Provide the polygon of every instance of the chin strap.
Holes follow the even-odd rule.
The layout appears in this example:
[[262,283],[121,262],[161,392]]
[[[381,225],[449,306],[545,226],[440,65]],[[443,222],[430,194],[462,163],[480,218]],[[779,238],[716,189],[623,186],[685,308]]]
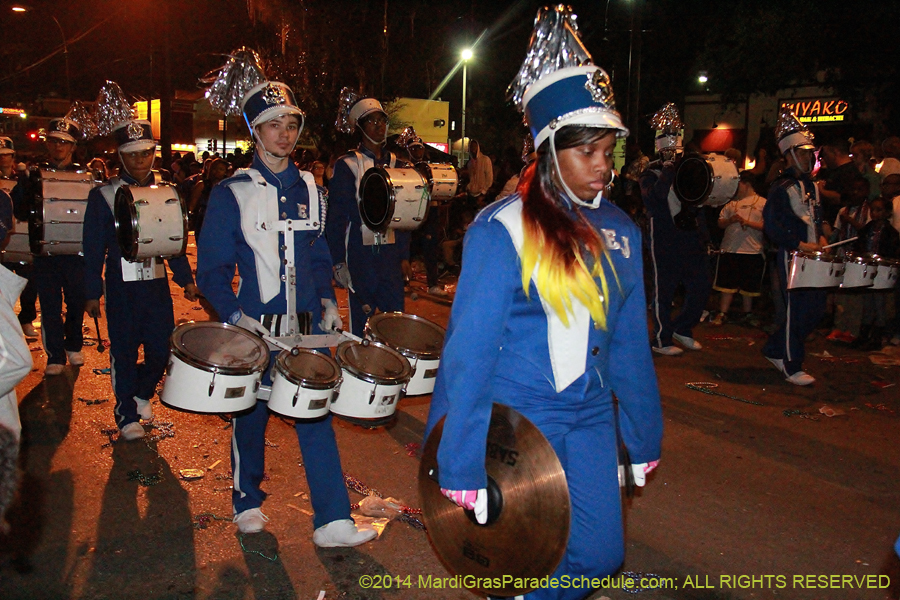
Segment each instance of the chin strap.
[[360,130],[363,136],[372,143],[378,145],[384,145],[386,141],[387,137],[387,130],[385,130],[385,136],[381,141],[375,140],[366,134],[365,130],[360,126]]
[[299,140],[299,134],[297,139],[286,156],[281,157],[270,152],[266,149],[260,137],[259,137],[254,130],[254,138],[258,146],[262,149],[263,153],[262,157],[267,166],[274,172],[274,169],[279,166],[280,162],[289,160],[291,155]]
[[[132,175],[125,166],[125,163],[122,154],[121,150],[117,150],[122,170],[129,174],[133,179],[137,180],[137,178]],[[150,170],[147,176],[145,176],[145,180],[152,174],[155,163],[155,146],[153,160],[150,166]],[[138,185],[143,184],[143,181],[138,181]]]
[[802,168],[801,164],[796,155],[795,152],[796,147],[791,147],[789,151],[793,159],[794,164],[798,170],[805,174],[808,174],[812,172],[812,168],[814,165],[813,161],[810,160],[806,166],[808,168]]
[[571,190],[566,183],[561,172],[555,147],[555,130],[550,133],[550,145],[552,161],[560,183],[568,197],[576,204],[594,209],[597,208],[602,200],[604,190],[600,190],[594,198],[590,201],[584,201],[577,197]]

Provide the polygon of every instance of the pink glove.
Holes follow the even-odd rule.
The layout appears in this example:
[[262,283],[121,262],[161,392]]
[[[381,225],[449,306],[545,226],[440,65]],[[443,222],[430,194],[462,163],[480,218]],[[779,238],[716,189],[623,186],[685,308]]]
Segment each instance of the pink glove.
[[487,521],[487,490],[484,488],[477,490],[449,490],[441,487],[442,494],[455,504],[465,509],[472,510],[475,512],[476,521],[483,526]]
[[659,465],[659,460],[658,460],[647,463],[641,463],[632,465],[633,477],[635,486],[642,487],[646,484],[646,475],[654,470]]

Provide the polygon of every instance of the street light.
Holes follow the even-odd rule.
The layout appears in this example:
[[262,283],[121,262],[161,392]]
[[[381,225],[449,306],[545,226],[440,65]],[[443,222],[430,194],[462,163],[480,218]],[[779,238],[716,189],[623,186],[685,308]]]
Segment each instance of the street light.
[[462,100],[461,131],[462,138],[461,143],[461,155],[466,151],[465,147],[466,141],[465,129],[466,121],[466,96],[467,74],[467,63],[473,56],[472,50],[467,48],[463,50],[461,56],[463,63],[463,77]]
[[704,84],[708,82],[708,75],[706,71],[702,71],[699,73],[698,80],[699,82]]
[[[62,39],[65,64],[65,70],[68,99],[72,98],[70,85],[69,68],[69,60],[67,42],[66,36],[60,23],[56,17],[50,12],[47,13],[54,22],[58,28]],[[25,13],[31,10],[31,7],[23,5],[15,5],[10,8],[14,13]]]

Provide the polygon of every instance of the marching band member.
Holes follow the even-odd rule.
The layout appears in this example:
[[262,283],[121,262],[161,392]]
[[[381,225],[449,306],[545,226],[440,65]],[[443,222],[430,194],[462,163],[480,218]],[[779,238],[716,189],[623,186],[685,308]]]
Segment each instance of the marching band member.
[[[660,109],[650,121],[656,132],[656,146],[660,159],[648,166],[639,179],[642,196],[649,218],[649,244],[654,271],[654,295],[652,302],[654,333],[652,350],[663,355],[676,356],[684,353],[681,348],[673,344],[673,339],[689,350],[701,350],[703,346],[692,337],[692,330],[700,321],[710,293],[709,264],[706,243],[709,237],[705,221],[695,208],[682,205],[672,189],[675,176],[675,161],[683,153],[682,141],[683,125],[676,106],[670,103]],[[684,303],[678,315],[672,319],[672,304],[678,284],[683,284],[685,291]]]
[[350,322],[352,334],[362,336],[367,318],[376,312],[404,311],[404,283],[411,273],[409,265],[410,232],[390,229],[384,234],[373,232],[362,221],[359,209],[361,180],[366,171],[374,166],[397,167],[397,157],[384,149],[387,130],[387,116],[378,100],[371,98],[359,98],[347,88],[341,92],[341,108],[337,125],[345,133],[353,133],[359,142],[357,149],[349,152],[338,160],[329,183],[329,212],[326,228],[326,235],[334,265],[334,280],[349,291]]
[[[47,357],[45,375],[58,375],[63,373],[67,360],[73,367],[85,364],[81,350],[83,346],[84,284],[84,261],[82,255],[34,256],[32,274],[41,308],[41,330],[42,344]],[[41,169],[64,171],[75,171],[81,167],[72,160],[77,141],[82,137],[83,128],[71,110],[67,116],[50,120],[45,142],[48,153],[48,159]],[[12,194],[17,214],[27,213],[29,209],[25,195],[24,185],[21,181],[14,189]],[[63,317],[63,300],[66,306],[65,321]]]
[[[165,265],[160,257],[133,262],[124,259],[117,237],[116,221],[114,217],[116,192],[121,186],[144,187],[159,183],[159,174],[152,170],[156,147],[149,122],[130,119],[117,125],[113,131],[122,167],[118,175],[102,186],[91,190],[85,215],[83,241],[85,259],[85,308],[88,315],[97,318],[101,316],[100,297],[105,296],[108,335],[110,342],[111,371],[115,397],[115,419],[121,435],[126,441],[144,437],[144,430],[139,421],[152,419],[152,407],[150,401],[165,370],[169,355],[169,338],[175,326],[173,307]],[[187,300],[195,301],[198,296],[187,255],[167,260],[175,282],[182,287]],[[143,345],[143,363],[138,364],[138,352]],[[175,231],[180,231],[181,224],[177,222]]]
[[[426,429],[426,438],[441,418],[446,416],[437,455],[440,487],[452,502],[473,510],[482,524],[486,516],[486,436],[494,402],[511,406],[533,422],[549,440],[565,472],[571,503],[570,534],[565,554],[552,577],[599,577],[614,572],[623,562],[624,544],[617,460],[617,424],[632,459],[638,486],[660,458],[662,423],[660,398],[646,332],[640,232],[627,215],[603,197],[611,179],[615,139],[628,134],[615,107],[610,81],[571,32],[577,31],[570,9],[560,6],[539,12],[529,54],[510,90],[512,99],[521,107],[535,140],[538,158],[525,172],[517,194],[484,208],[466,232],[464,259]],[[531,599],[584,598],[590,590],[537,589],[527,597]],[[575,46],[546,56],[561,43]]]
[[[37,316],[36,308],[37,292],[31,276],[33,265],[20,262],[15,263],[3,263],[9,270],[24,278],[27,282],[19,298],[20,308],[18,319],[24,334],[27,338],[37,338],[38,334],[34,328],[33,323]],[[0,137],[0,179],[7,180],[0,183],[0,189],[12,190],[18,177],[15,162],[15,151],[13,141],[8,137]]]
[[[252,165],[214,187],[198,245],[198,285],[223,320],[258,334],[280,335],[279,327],[289,319],[273,318],[288,315],[288,294],[282,237],[278,224],[286,220],[307,224],[318,214],[314,229],[303,229],[300,224],[292,231],[296,274],[296,306],[304,334],[318,334],[341,326],[331,282],[332,265],[321,227],[326,207],[324,190],[316,187],[312,174],[299,171],[290,158],[303,126],[304,114],[298,107],[292,90],[283,83],[265,81],[254,52],[243,50],[236,53],[220,73],[219,82],[237,65],[252,62],[261,82],[220,89],[215,82],[207,96],[216,108],[229,102],[238,104],[257,145]],[[357,528],[350,516],[350,504],[330,415],[321,419],[296,421],[295,428],[304,462],[314,516],[314,543],[320,547],[355,546],[375,538],[375,530]],[[266,495],[260,488],[264,471],[265,432],[269,416],[267,403],[259,401],[253,410],[232,418],[233,518],[241,533],[261,532],[269,518],[259,509]],[[242,283],[236,296],[232,288],[236,265]],[[271,386],[271,370],[262,382]],[[271,322],[272,329],[263,326],[262,322]]]
[[790,108],[783,107],[776,127],[777,144],[789,167],[770,189],[764,211],[764,232],[778,247],[776,265],[781,291],[785,302],[787,318],[769,338],[763,349],[764,356],[793,384],[802,386],[814,383],[815,379],[802,370],[805,340],[823,317],[826,307],[826,292],[820,288],[787,290],[787,279],[792,252],[797,250],[808,252],[820,251],[827,243],[822,230],[822,210],[818,190],[809,177],[815,163],[813,135],[799,120]]

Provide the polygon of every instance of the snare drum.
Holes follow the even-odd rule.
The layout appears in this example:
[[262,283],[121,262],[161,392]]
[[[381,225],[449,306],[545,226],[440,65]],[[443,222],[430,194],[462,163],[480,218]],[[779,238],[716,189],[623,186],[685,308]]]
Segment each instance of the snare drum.
[[133,262],[155,257],[168,258],[183,256],[186,251],[188,236],[188,224],[186,208],[184,202],[173,185],[165,183],[143,187],[123,185],[117,190],[115,200],[115,223],[118,242],[124,258]]
[[409,361],[412,371],[411,377],[406,389],[406,396],[429,394],[433,391],[446,331],[433,322],[418,316],[396,312],[374,314],[366,323],[366,334],[369,338],[387,345],[402,354]]
[[287,351],[282,351],[276,359],[271,392],[268,402],[269,409],[284,416],[301,419],[310,419],[322,417],[329,413],[329,407],[335,396],[341,380],[341,368],[332,358],[322,353],[311,349],[299,348],[299,354],[295,356]]
[[337,347],[336,358],[342,370],[343,378],[340,391],[331,404],[330,411],[338,415],[360,419],[384,419],[393,415],[411,374],[411,368],[407,359],[394,350],[378,342],[371,341],[364,345],[354,341],[345,341]]
[[415,168],[393,168],[373,167],[366,171],[361,180],[360,187],[360,216],[367,227],[373,231],[383,233],[390,229],[413,230],[419,227],[425,220],[429,206],[429,198],[428,187],[422,175]]
[[694,154],[688,154],[683,157],[676,168],[675,176],[673,184],[673,191],[678,199],[685,204],[717,207],[726,204],[734,197],[737,192],[739,181],[739,174],[734,162],[724,156],[715,154],[706,155]]
[[873,257],[877,263],[877,271],[875,279],[873,281],[872,288],[881,290],[886,289],[891,289],[896,287],[900,273],[900,261],[881,257],[877,255]]
[[456,195],[458,184],[458,177],[456,169],[451,164],[443,164],[420,162],[415,165],[415,169],[422,174],[427,183],[429,192],[431,196],[431,201],[449,201]]
[[21,221],[14,219],[13,225],[7,245],[0,253],[0,261],[7,263],[33,263],[33,255],[31,251],[29,237],[29,226],[27,221]]
[[30,248],[35,255],[74,255],[82,253],[82,242],[84,215],[90,190],[101,182],[95,181],[91,172],[82,171],[58,171],[43,169],[33,169],[29,175],[29,188],[32,194],[29,224]]
[[840,286],[844,276],[844,260],[822,252],[809,252],[795,251],[791,253],[790,268],[788,278],[788,289],[809,288],[823,288]]
[[228,413],[246,410],[255,406],[257,391],[269,360],[269,351],[262,339],[239,327],[217,322],[190,322],[177,326],[171,337],[171,352],[164,386],[161,395],[161,401],[172,407],[202,413]]
[[875,259],[861,255],[850,253],[846,253],[844,260],[844,272],[840,288],[851,288],[868,287],[872,286],[877,273],[878,265]]

